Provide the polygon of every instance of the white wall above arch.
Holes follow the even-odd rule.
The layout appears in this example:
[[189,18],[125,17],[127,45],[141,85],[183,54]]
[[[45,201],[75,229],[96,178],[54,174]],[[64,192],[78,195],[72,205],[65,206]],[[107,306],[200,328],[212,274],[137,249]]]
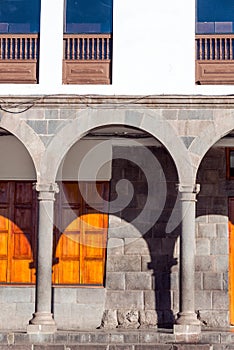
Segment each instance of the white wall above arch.
[[24,146],[15,136],[11,135],[5,135],[0,137],[0,160],[1,164],[0,169],[0,180],[36,180],[36,174],[34,165],[32,160],[28,152]]

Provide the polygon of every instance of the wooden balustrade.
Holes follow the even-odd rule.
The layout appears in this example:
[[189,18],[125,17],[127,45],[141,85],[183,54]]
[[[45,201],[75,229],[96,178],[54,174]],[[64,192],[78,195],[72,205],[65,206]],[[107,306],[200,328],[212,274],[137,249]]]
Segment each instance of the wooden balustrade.
[[37,83],[38,81],[37,73],[38,69],[39,41],[38,34],[0,34],[0,83]]
[[234,34],[204,34],[202,35],[196,35],[196,78],[196,84],[234,84]]
[[111,80],[111,68],[112,46],[112,39],[111,34],[65,34],[64,37],[63,70],[63,84],[110,84]]

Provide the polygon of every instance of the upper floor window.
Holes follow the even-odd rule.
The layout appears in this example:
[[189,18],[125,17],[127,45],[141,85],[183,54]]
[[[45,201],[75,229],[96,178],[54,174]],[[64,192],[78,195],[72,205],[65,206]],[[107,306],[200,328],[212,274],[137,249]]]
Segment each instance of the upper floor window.
[[112,0],[66,0],[66,7],[64,25],[64,46],[63,69],[63,84],[111,84],[112,41],[112,17],[113,7]]
[[197,34],[212,33],[234,33],[234,0],[197,0],[197,9],[196,32]]
[[65,33],[112,33],[112,0],[67,0],[66,7]]
[[38,70],[39,48],[40,15],[40,0],[1,0],[0,13],[0,83],[29,83],[33,84],[38,83]]
[[0,8],[0,33],[38,33],[40,24],[40,0],[2,0]]

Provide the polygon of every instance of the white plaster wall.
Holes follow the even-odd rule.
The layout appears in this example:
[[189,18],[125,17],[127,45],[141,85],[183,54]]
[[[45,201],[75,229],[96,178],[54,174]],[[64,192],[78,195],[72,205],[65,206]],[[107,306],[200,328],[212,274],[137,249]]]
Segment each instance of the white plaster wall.
[[16,137],[10,135],[8,136],[0,136],[0,160],[1,164],[0,169],[0,180],[36,180],[36,175],[34,166],[30,156],[24,146]]
[[195,0],[166,0],[162,1],[148,0],[114,0],[113,57],[113,84],[108,86],[82,85],[62,86],[62,50],[63,20],[63,0],[41,0],[41,26],[40,41],[41,45],[40,76],[40,83],[36,85],[0,85],[0,95],[19,94],[104,94],[110,95],[115,94],[144,95],[163,94],[233,94],[233,86],[195,86],[194,77],[195,9]]

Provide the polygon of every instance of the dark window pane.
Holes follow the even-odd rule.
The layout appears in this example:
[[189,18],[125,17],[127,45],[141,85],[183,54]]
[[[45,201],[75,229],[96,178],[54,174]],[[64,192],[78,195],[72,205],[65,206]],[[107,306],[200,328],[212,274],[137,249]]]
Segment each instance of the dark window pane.
[[40,0],[0,0],[0,32],[3,33],[37,33],[39,32],[40,18]]
[[112,6],[113,8],[112,0],[67,0],[66,19],[66,23],[65,32],[70,33],[112,33]]

